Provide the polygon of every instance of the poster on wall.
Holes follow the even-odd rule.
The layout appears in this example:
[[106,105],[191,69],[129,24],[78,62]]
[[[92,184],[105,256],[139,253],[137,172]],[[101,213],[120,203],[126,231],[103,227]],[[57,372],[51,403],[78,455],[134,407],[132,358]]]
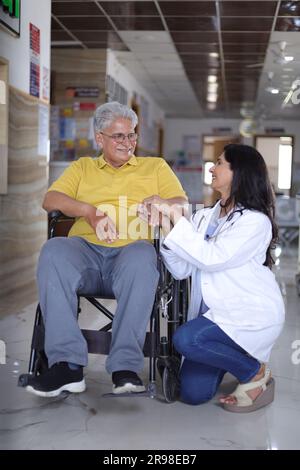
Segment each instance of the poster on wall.
[[40,94],[39,92],[40,88],[40,29],[31,23],[30,22],[29,28],[30,26],[30,95],[34,96],[39,98]]

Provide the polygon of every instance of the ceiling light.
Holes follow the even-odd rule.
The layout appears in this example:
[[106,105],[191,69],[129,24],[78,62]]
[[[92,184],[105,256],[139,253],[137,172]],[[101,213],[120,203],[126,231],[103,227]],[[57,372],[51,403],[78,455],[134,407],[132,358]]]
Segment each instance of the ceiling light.
[[277,94],[279,93],[279,89],[272,86],[268,86],[266,89],[266,91],[272,94]]
[[217,76],[215,75],[208,75],[207,79],[208,83],[216,83],[217,81]]
[[285,56],[285,60],[286,62],[290,62],[294,60],[294,56]]
[[211,110],[215,110],[216,108],[216,103],[209,102],[207,105],[207,109]]
[[287,9],[291,11],[291,12],[296,11],[297,8],[296,3],[296,2],[291,1],[287,1],[285,7]]
[[218,97],[217,93],[211,93],[213,92],[207,94],[207,101],[211,103],[215,103],[216,102]]
[[209,82],[208,87],[207,89],[209,93],[216,93],[218,88],[218,83],[210,83]]
[[216,52],[210,52],[209,55],[210,57],[217,58],[219,57],[219,54]]

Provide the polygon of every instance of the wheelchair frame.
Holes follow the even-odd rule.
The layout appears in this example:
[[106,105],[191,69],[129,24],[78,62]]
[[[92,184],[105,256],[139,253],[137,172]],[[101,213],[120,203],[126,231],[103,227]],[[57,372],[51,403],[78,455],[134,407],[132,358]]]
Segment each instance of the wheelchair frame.
[[[154,245],[157,255],[157,265],[160,276],[150,319],[150,331],[146,333],[146,337],[143,350],[145,357],[149,357],[149,381],[147,395],[153,398],[157,395],[156,378],[156,365],[162,379],[162,392],[166,402],[172,402],[177,398],[179,391],[179,383],[178,376],[181,360],[180,355],[176,352],[172,343],[172,337],[178,326],[186,321],[189,295],[189,280],[178,281],[174,279],[168,271],[164,264],[159,250],[160,246],[160,238],[155,236]],[[78,316],[80,312],[80,297],[85,298],[108,318],[109,322],[98,330],[80,329],[87,342],[88,353],[99,354],[109,354],[111,338],[111,329],[114,316],[103,304],[96,299],[114,299],[114,297],[106,297],[99,295],[97,298],[81,294],[78,297]],[[19,386],[26,387],[30,376],[40,374],[48,368],[48,363],[44,348],[44,326],[40,304],[37,305],[31,345],[28,373],[19,377]],[[75,220],[58,211],[49,212],[48,239],[58,236],[66,236],[66,227],[68,232]],[[165,331],[163,337],[161,334],[162,324]]]

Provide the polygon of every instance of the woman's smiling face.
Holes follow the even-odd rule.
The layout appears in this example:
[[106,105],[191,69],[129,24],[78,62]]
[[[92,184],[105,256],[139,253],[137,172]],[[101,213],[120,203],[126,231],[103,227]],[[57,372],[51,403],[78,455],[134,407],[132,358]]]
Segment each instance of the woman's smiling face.
[[212,174],[212,183],[211,185],[213,189],[221,193],[223,199],[227,199],[229,196],[231,191],[231,187],[233,176],[233,172],[230,167],[230,163],[226,161],[224,154],[221,154],[218,158],[216,164],[209,170]]

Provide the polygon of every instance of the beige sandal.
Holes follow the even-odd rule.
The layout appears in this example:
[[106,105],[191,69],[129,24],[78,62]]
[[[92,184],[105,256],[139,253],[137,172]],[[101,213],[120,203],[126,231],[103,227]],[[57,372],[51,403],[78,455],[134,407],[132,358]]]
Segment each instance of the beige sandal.
[[[257,381],[249,382],[245,384],[240,384],[231,395],[236,398],[237,402],[233,404],[225,403],[222,404],[225,410],[238,413],[245,413],[257,410],[269,404],[274,400],[275,382],[271,376],[271,372],[269,368],[266,368],[265,373],[263,378]],[[263,390],[254,401],[251,399],[246,392],[254,389],[259,387],[262,387]]]

